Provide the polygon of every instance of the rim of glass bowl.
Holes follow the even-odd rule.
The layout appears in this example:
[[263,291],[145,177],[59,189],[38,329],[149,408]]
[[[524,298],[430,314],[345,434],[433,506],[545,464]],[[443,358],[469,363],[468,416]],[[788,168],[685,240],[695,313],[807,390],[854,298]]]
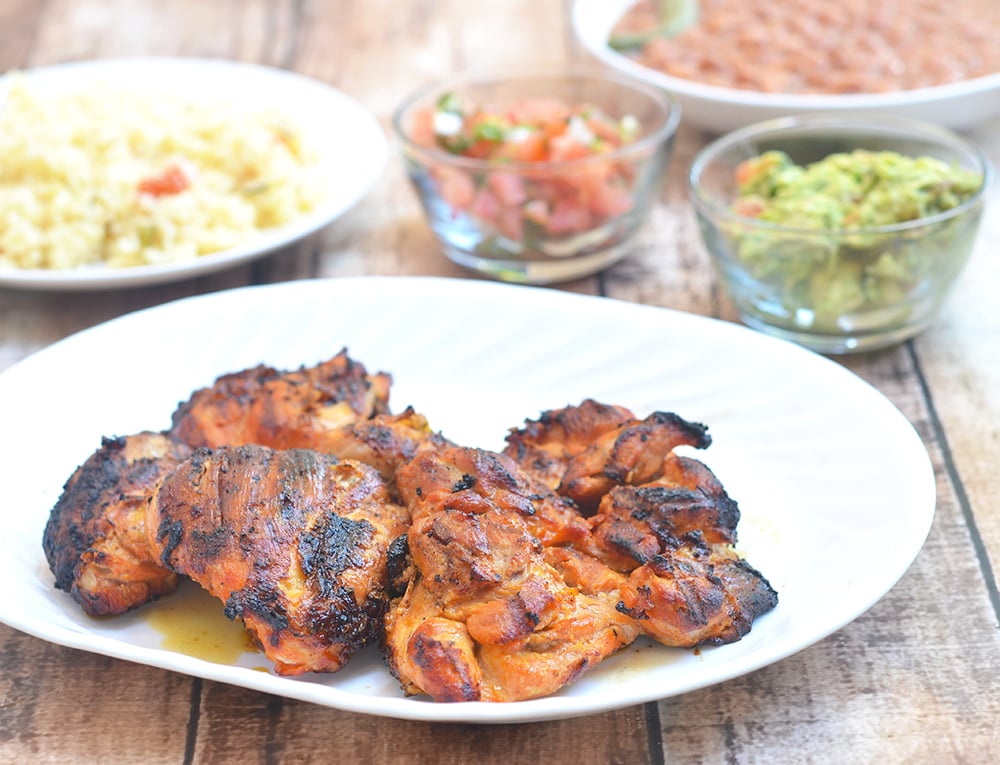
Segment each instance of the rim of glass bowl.
[[491,73],[474,73],[425,85],[406,98],[397,108],[392,117],[392,124],[396,136],[409,152],[422,158],[442,162],[471,171],[495,171],[500,166],[496,161],[467,157],[435,147],[428,147],[415,143],[404,129],[403,120],[415,105],[432,94],[441,94],[462,86],[523,81],[528,82],[559,78],[583,81],[601,81],[617,85],[658,103],[665,113],[663,121],[653,130],[640,136],[637,140],[605,153],[558,161],[505,161],[501,167],[515,171],[536,171],[540,168],[567,169],[623,159],[645,152],[669,140],[676,132],[681,119],[681,106],[672,95],[661,89],[612,73],[577,68],[573,70],[535,70],[531,72]]
[[[887,115],[859,118],[830,113],[818,113],[778,118],[756,123],[726,134],[704,147],[693,160],[688,177],[689,195],[693,204],[713,219],[730,223],[746,225],[780,234],[833,236],[884,235],[899,233],[935,224],[963,214],[980,203],[991,188],[994,172],[990,161],[979,146],[946,128],[918,120]],[[764,136],[779,137],[784,132],[799,132],[806,128],[820,132],[826,128],[863,133],[868,129],[906,137],[922,138],[968,155],[975,163],[982,179],[979,189],[970,197],[955,207],[932,215],[898,223],[860,228],[823,229],[789,226],[736,214],[728,204],[720,204],[703,193],[700,180],[705,167],[721,153],[736,144]]]

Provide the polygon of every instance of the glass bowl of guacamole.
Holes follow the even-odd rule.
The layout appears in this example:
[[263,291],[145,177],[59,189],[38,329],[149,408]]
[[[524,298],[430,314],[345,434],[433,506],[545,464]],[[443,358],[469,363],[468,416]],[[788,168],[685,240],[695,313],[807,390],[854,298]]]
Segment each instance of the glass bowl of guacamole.
[[867,351],[901,342],[923,330],[935,317],[972,253],[993,171],[980,148],[956,134],[930,124],[885,116],[850,117],[815,114],[759,123],[723,136],[704,148],[694,160],[689,174],[690,194],[704,242],[732,302],[746,324],[821,352],[834,354]]

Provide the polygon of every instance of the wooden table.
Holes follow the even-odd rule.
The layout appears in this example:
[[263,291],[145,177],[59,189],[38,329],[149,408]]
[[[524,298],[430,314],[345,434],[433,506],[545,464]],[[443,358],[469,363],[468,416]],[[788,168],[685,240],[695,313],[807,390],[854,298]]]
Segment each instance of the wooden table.
[[[556,722],[490,726],[417,723],[346,713],[55,646],[0,625],[0,761],[8,763],[77,762],[209,763],[238,762],[521,763],[983,763],[1000,759],[1000,594],[995,573],[1000,561],[1000,326],[1000,202],[994,194],[976,254],[938,322],[918,338],[890,350],[844,359],[842,363],[883,392],[916,426],[934,463],[938,491],[936,517],[926,545],[898,585],[859,619],[801,653],[742,678],[656,703]],[[291,69],[329,83],[360,99],[387,126],[392,107],[413,87],[447,73],[480,66],[586,59],[569,30],[567,4],[558,0],[496,0],[427,2],[272,0],[0,0],[0,69],[102,57],[149,54],[224,57]],[[222,273],[163,286],[86,294],[0,291],[0,370],[70,333],[122,314],[173,299],[245,285],[329,276],[403,274],[469,276],[441,256],[407,184],[400,161],[394,156],[377,187],[345,218],[288,251]],[[736,320],[705,258],[685,196],[684,175],[691,158],[708,137],[683,126],[660,201],[634,255],[603,275],[559,287]],[[1000,161],[1000,121],[973,136]]]

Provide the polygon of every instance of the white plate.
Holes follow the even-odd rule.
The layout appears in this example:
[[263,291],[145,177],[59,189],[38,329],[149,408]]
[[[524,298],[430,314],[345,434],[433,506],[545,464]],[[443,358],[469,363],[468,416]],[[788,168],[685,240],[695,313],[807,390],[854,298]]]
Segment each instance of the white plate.
[[[922,546],[934,513],[935,486],[929,458],[912,426],[882,395],[842,367],[818,355],[738,326],[687,314],[606,299],[475,281],[401,277],[303,281],[216,293],[151,308],[79,333],[29,357],[0,376],[0,457],[5,554],[0,555],[0,621],[56,643],[351,711],[422,720],[488,722],[539,720],[592,713],[678,694],[738,676],[788,656],[825,637],[860,615],[894,585]],[[267,662],[249,653],[231,667],[160,649],[161,637],[138,612],[117,619],[91,620],[64,593],[56,591],[40,546],[44,524],[67,476],[97,447],[100,437],[167,427],[175,404],[219,374],[264,362],[284,368],[327,358],[344,346],[371,370],[389,370],[394,375],[393,409],[412,404],[450,437],[471,445],[500,448],[507,430],[546,409],[580,401],[587,396],[632,407],[640,415],[660,408],[709,425],[715,443],[702,455],[743,509],[739,546],[779,591],[780,603],[739,643],[691,652],[640,643],[613,657],[553,697],[520,702],[440,704],[403,696],[374,651],[355,658],[342,673],[287,679],[253,669]]]
[[[315,150],[323,177],[328,180],[325,200],[311,212],[281,227],[266,230],[240,246],[185,262],[112,269],[101,265],[65,270],[0,270],[0,286],[25,289],[91,290],[143,286],[206,274],[257,258],[293,243],[324,227],[352,207],[371,187],[384,167],[389,147],[381,126],[361,104],[339,91],[320,82],[288,71],[232,61],[194,58],[137,58],[87,61],[28,70],[31,87],[43,92],[65,92],[99,83],[133,87],[198,99],[211,99],[256,110],[273,108],[287,115],[301,128],[305,141]],[[9,85],[9,77],[0,77],[0,106]]]
[[755,122],[787,115],[814,112],[866,113],[879,112],[928,121],[956,129],[970,128],[1000,114],[1000,73],[940,86],[881,94],[817,95],[772,94],[713,86],[671,76],[639,64],[608,46],[608,37],[617,20],[637,0],[575,0],[571,19],[576,34],[586,48],[605,63],[619,71],[667,90],[681,103],[684,121],[715,132],[724,132]]

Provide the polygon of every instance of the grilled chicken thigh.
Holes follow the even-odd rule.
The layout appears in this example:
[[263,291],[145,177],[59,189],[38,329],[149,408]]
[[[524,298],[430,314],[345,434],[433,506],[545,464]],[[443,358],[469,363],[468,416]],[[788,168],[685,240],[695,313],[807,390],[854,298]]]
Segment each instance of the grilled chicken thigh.
[[177,575],[159,565],[148,540],[145,525],[145,503],[161,479],[189,456],[191,449],[161,434],[145,432],[131,436],[103,440],[101,447],[76,470],[67,482],[60,498],[52,510],[43,535],[43,548],[58,588],[69,592],[86,613],[93,615],[117,615],[175,589]]
[[[412,569],[407,590],[391,606],[386,623],[386,642],[389,665],[407,693],[425,693],[439,701],[513,701],[551,694],[636,638],[639,630],[635,620],[617,608],[618,592],[595,588],[588,591],[567,584],[561,572],[547,560],[543,541],[581,541],[584,530],[570,505],[564,505],[544,487],[520,473],[511,459],[482,450],[454,447],[420,454],[397,472],[399,490],[411,510],[412,522],[407,537]],[[555,531],[561,521],[567,530]]]
[[[763,575],[739,557],[734,548],[740,511],[716,476],[700,461],[673,452],[680,445],[704,449],[712,442],[704,426],[661,411],[639,421],[626,410],[588,400],[577,406],[551,411],[509,434],[506,452],[516,458],[523,469],[572,499],[590,515],[590,537],[579,551],[550,551],[549,556],[570,581],[599,581],[609,588],[618,586],[621,611],[635,618],[643,633],[665,645],[683,647],[731,642],[740,639],[750,628],[754,619],[777,605],[777,594]],[[601,564],[621,576],[600,573]]]
[[667,646],[690,647],[730,643],[741,639],[751,628],[754,619],[773,609],[778,602],[775,591],[759,572],[729,549],[712,548],[692,541],[665,550],[631,572],[621,591],[621,610],[636,619],[644,634]]
[[387,412],[391,377],[384,373],[369,374],[363,365],[349,358],[345,349],[333,358],[314,367],[285,372],[262,366],[221,377],[210,387],[197,391],[173,413],[170,435],[193,447],[214,447],[256,444],[277,449],[308,448],[367,463],[391,481],[396,469],[421,450],[445,445],[446,439],[431,430],[426,418],[409,407],[397,415]]
[[591,520],[593,531],[591,552],[610,567],[629,574],[621,588],[622,610],[636,618],[645,634],[666,645],[682,647],[733,642],[748,633],[755,618],[772,609],[777,603],[776,593],[764,577],[737,554],[734,547],[740,511],[711,471],[699,461],[671,454],[665,461],[664,475],[652,482],[636,486],[616,486],[603,497],[596,515]]
[[626,408],[603,404],[592,399],[586,399],[579,405],[543,412],[538,420],[528,420],[520,429],[512,429],[508,434],[504,453],[514,458],[523,471],[541,481],[554,491],[559,489],[574,457],[583,452],[598,438],[635,419],[633,413]]
[[164,478],[146,509],[146,524],[159,561],[167,569],[190,577],[223,602],[228,617],[241,620],[280,674],[295,675],[310,671],[335,671],[359,648],[379,638],[386,607],[387,550],[391,542],[408,528],[409,516],[405,508],[392,502],[378,472],[366,465],[305,449],[276,451],[259,445],[197,450],[192,457]]
[[[260,442],[275,447],[308,447],[324,440],[329,451],[362,452],[387,469],[413,453],[422,441],[434,439],[425,420],[410,410],[399,416],[386,415],[390,378],[384,374],[371,375],[343,351],[331,359],[312,367],[285,372],[262,366],[220,377],[212,386],[198,391],[174,413],[172,429],[167,433],[144,433],[105,441],[68,480],[62,496],[51,512],[42,542],[58,588],[68,591],[87,613],[94,615],[119,614],[175,589],[177,574],[159,565],[152,553],[144,526],[144,505],[157,484],[197,447]],[[361,425],[374,415],[385,423]]]

